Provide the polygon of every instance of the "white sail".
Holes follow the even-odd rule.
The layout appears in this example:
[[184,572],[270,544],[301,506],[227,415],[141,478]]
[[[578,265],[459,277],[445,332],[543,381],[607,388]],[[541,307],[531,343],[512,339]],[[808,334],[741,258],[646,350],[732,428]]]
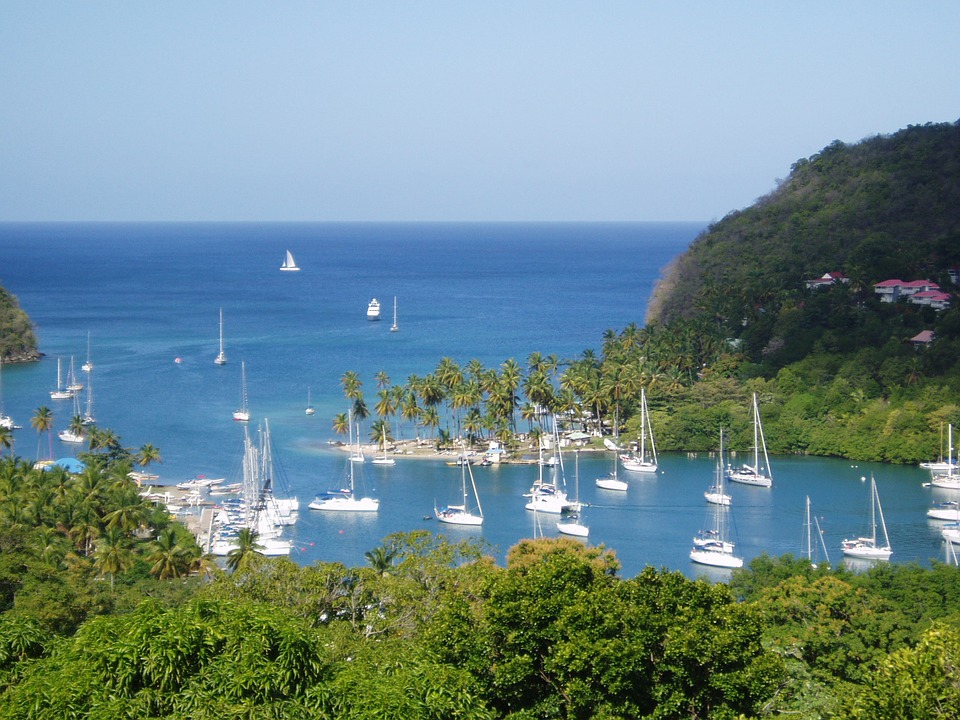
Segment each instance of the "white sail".
[[281,271],[299,271],[300,269],[297,265],[292,254],[290,250],[286,250],[285,257],[283,262],[280,268]]

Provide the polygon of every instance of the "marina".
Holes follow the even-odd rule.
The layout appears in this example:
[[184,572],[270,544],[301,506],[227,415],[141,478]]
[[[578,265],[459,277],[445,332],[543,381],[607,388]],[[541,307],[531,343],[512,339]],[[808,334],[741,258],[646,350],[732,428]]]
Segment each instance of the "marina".
[[[333,418],[347,409],[340,380],[345,371],[356,371],[368,406],[375,405],[379,370],[398,383],[431,372],[445,356],[464,366],[474,358],[492,369],[512,357],[522,366],[533,351],[574,358],[588,348],[598,352],[604,330],[641,322],[659,270],[687,246],[701,224],[626,224],[511,225],[0,225],[0,242],[13,262],[4,267],[3,283],[33,320],[44,358],[37,363],[3,366],[4,413],[16,419],[15,452],[32,460],[48,449],[29,424],[38,407],[48,405],[54,414],[53,457],[74,457],[85,446],[57,441],[73,413],[66,403],[49,399],[59,358],[96,357],[97,426],[112,429],[131,450],[148,443],[160,448],[162,462],[138,469],[161,496],[168,492],[192,525],[203,527],[202,513],[226,499],[208,489],[176,496],[176,485],[202,475],[230,485],[243,479],[244,426],[253,434],[268,418],[277,473],[302,504],[296,524],[284,529],[293,561],[365,564],[364,555],[391,533],[423,530],[484,542],[501,563],[514,543],[536,535],[559,536],[557,516],[526,511],[524,496],[539,476],[536,448],[524,448],[523,461],[471,467],[484,512],[481,526],[438,523],[434,509],[452,501],[463,484],[458,448],[435,454],[431,430],[391,418],[395,465],[356,463],[357,484],[380,501],[378,512],[310,512],[308,502],[336,485],[345,468],[347,436],[333,432]],[[869,534],[869,477],[875,476],[895,562],[925,564],[945,557],[940,522],[925,515],[935,502],[957,500],[957,491],[923,486],[932,478],[925,468],[770,455],[777,481],[769,488],[730,483],[723,488],[733,502],[728,532],[745,564],[761,553],[799,555],[805,535],[804,500],[809,495],[828,548],[839,559],[842,539]],[[711,454],[658,452],[656,473],[617,473],[627,490],[597,488],[594,479],[610,477],[615,452],[597,441],[598,449],[579,453],[579,498],[589,525],[588,544],[614,549],[628,578],[649,565],[722,579],[728,571],[691,564],[691,539],[704,527],[708,506],[703,493],[714,480],[716,463]],[[367,322],[369,298],[396,295],[403,297],[403,332],[390,332],[391,323]],[[219,308],[227,319],[229,364],[217,366]],[[374,459],[379,450],[370,430],[375,414],[360,424],[365,454]],[[276,271],[286,249],[291,249],[303,269],[299,272]],[[449,272],[466,246],[474,248],[468,273]],[[232,421],[239,394],[250,415],[249,423]],[[564,447],[567,489],[572,493],[574,458]],[[221,266],[196,267],[196,254],[223,259]],[[419,433],[422,447],[415,457],[405,453]],[[730,463],[752,462],[744,446]],[[551,287],[550,303],[530,290]],[[41,283],[31,269],[43,264],[46,273]],[[304,389],[315,414],[304,413]],[[556,465],[542,467],[548,482]],[[636,438],[620,437],[621,448]]]

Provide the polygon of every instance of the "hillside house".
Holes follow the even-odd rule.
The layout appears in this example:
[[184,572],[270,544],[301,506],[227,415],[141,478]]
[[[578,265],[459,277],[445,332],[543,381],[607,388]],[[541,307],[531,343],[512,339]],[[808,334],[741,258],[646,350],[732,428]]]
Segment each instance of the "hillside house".
[[841,272],[837,271],[829,272],[818,278],[806,280],[805,283],[807,289],[818,289],[840,283],[849,283],[850,279]]
[[921,292],[926,292],[934,290],[939,291],[939,284],[926,280],[904,281],[897,279],[890,279],[874,284],[874,292],[880,296],[881,301],[886,302],[895,302],[904,297],[909,297]]

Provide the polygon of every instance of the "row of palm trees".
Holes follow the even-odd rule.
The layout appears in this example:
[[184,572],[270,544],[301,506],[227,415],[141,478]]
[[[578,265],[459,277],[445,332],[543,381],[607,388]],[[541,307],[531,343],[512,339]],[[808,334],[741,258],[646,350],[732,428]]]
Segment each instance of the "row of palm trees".
[[[445,445],[455,436],[471,443],[494,438],[505,447],[518,446],[519,423],[526,423],[526,432],[534,438],[541,432],[540,421],[547,414],[559,415],[588,432],[619,435],[623,422],[637,411],[641,389],[654,389],[667,396],[697,381],[706,369],[730,352],[714,327],[703,321],[678,321],[667,327],[653,326],[640,328],[632,324],[619,333],[609,330],[604,333],[601,354],[589,349],[576,358],[562,361],[555,355],[529,354],[524,367],[511,357],[496,368],[488,368],[475,358],[462,367],[449,357],[442,358],[432,373],[422,376],[410,375],[404,384],[392,385],[386,371],[375,373],[376,401],[371,411],[365,399],[360,375],[353,370],[344,372],[339,382],[358,424],[375,414],[369,429],[370,440],[380,443],[402,439],[405,424],[419,440],[421,432]],[[348,412],[335,416],[332,427],[337,434],[348,434]]]

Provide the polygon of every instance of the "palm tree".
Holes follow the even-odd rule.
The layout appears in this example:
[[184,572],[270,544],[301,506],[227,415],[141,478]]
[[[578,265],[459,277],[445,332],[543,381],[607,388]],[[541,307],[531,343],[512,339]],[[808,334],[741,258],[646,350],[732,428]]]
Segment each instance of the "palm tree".
[[189,573],[195,560],[194,553],[186,546],[173,528],[165,528],[153,544],[147,559],[151,564],[150,574],[162,580],[183,577]]
[[349,431],[349,419],[347,413],[341,413],[334,416],[333,421],[332,428],[337,435],[346,435]]
[[393,561],[397,553],[396,549],[389,549],[383,546],[379,546],[365,553],[365,557],[377,574],[383,577],[392,566]]
[[111,591],[114,587],[114,579],[116,574],[132,567],[134,562],[134,557],[129,548],[129,540],[127,534],[118,528],[110,528],[105,531],[98,540],[95,555],[95,566],[104,574],[109,575],[110,579]]
[[362,386],[362,382],[359,378],[357,371],[346,371],[341,377],[340,382],[347,400],[355,400],[360,394]]
[[227,568],[232,572],[247,570],[265,556],[260,552],[263,546],[258,543],[258,533],[248,528],[243,528],[238,532],[236,546],[230,550],[227,556]]
[[4,449],[10,449],[13,445],[13,434],[11,430],[4,426],[0,426],[0,455],[2,455]]
[[48,458],[52,459],[52,438],[49,434],[53,427],[54,422],[54,418],[50,409],[45,406],[41,406],[36,411],[30,421],[31,425],[38,433],[38,441],[37,460],[40,461],[40,444],[43,433],[47,432],[50,444]]
[[152,462],[162,463],[162,459],[160,449],[151,444],[147,443],[142,446],[138,452],[136,463],[142,467],[146,467]]

